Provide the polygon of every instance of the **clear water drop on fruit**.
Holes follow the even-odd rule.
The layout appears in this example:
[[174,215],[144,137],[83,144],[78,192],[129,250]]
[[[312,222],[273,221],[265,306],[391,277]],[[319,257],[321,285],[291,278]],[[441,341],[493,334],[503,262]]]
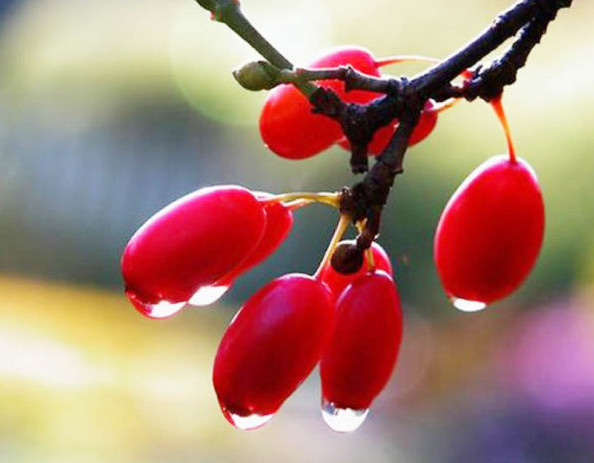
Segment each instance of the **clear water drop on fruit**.
[[146,315],[151,318],[158,319],[167,318],[172,316],[181,311],[186,302],[175,303],[171,303],[166,301],[162,301],[156,304],[144,304],[147,310]]
[[466,300],[461,298],[452,298],[452,302],[455,308],[463,312],[477,312],[482,310],[486,308],[487,304],[481,301]]
[[190,305],[197,306],[204,306],[209,305],[215,302],[221,298],[227,291],[230,287],[227,285],[223,285],[219,286],[214,285],[210,286],[206,286],[202,287],[192,296],[188,302]]
[[255,414],[247,416],[241,416],[228,412],[224,412],[228,420],[237,428],[241,430],[253,430],[258,428],[264,425],[270,421],[275,414],[261,415]]
[[153,304],[144,301],[133,291],[127,289],[125,293],[130,301],[141,314],[152,319],[162,319],[170,317],[181,311],[185,304],[185,302],[174,303],[166,301],[162,301]]
[[337,432],[351,432],[359,428],[366,418],[369,412],[369,409],[361,409],[339,408],[330,402],[323,400],[322,405],[322,415],[325,422],[331,429]]

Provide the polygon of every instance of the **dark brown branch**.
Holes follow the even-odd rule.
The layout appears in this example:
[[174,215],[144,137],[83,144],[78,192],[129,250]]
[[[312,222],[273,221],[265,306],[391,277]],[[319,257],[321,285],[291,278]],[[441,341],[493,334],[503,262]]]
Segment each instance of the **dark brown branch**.
[[516,81],[518,71],[525,65],[528,57],[533,48],[538,44],[545,33],[550,20],[543,15],[535,18],[526,26],[521,30],[519,38],[514,43],[505,55],[492,63],[489,67],[483,69],[478,68],[473,77],[467,84],[463,90],[462,96],[470,101],[478,97],[488,101],[500,95],[505,86],[512,84]]
[[570,0],[523,0],[497,18],[490,28],[464,48],[437,65],[414,78],[410,82],[402,81],[382,100],[375,102],[368,107],[388,106],[385,100],[398,100],[399,104],[392,106],[394,117],[399,117],[400,125],[389,145],[363,180],[352,187],[346,196],[345,208],[349,203],[357,206],[351,213],[365,210],[367,221],[366,229],[358,236],[358,245],[371,244],[370,238],[379,232],[379,218],[392,186],[396,175],[402,173],[404,157],[410,136],[417,122],[424,103],[428,98],[444,99],[448,92],[457,89],[451,84],[452,80],[522,29],[520,36],[505,55],[483,70],[478,67],[470,82],[461,89],[459,96],[490,99],[500,94],[504,86],[514,82],[518,71],[525,63],[530,52],[545,33],[548,25],[556,16],[558,9],[572,5]]
[[[370,79],[357,73],[338,70],[334,73],[325,72],[325,76],[332,75],[347,82],[353,88],[370,88],[375,84],[375,91],[384,92],[386,96],[362,107],[349,105],[325,95],[322,100],[324,104],[318,104],[321,99],[313,93],[311,100],[316,112],[335,119],[340,123],[352,147],[351,167],[355,174],[366,170],[367,161],[362,157],[367,145],[377,130],[397,118],[401,119],[406,108],[423,103],[430,98],[440,101],[453,97],[464,97],[471,100],[479,96],[488,100],[500,94],[504,86],[514,82],[518,71],[525,63],[530,52],[545,33],[549,22],[554,19],[559,8],[570,6],[572,0],[522,0],[498,17],[491,26],[466,46],[437,65],[416,76],[409,83],[403,79],[388,80]],[[521,29],[521,34],[506,54],[486,68],[477,68],[473,78],[462,88],[453,86],[450,82],[515,34]]]
[[491,26],[471,42],[461,49],[437,65],[412,79],[411,84],[419,93],[429,95],[454,79],[467,69],[471,67],[508,39],[516,34],[535,14],[537,6],[535,1],[526,0],[518,3],[508,10],[499,15],[494,21]]
[[397,130],[388,146],[378,159],[363,181],[356,184],[350,189],[344,190],[341,199],[341,212],[349,213],[355,222],[367,219],[364,229],[357,238],[357,245],[359,249],[363,250],[368,248],[379,233],[382,210],[387,200],[391,188],[397,175],[403,172],[403,164],[404,156],[408,146],[408,142],[420,115],[420,107],[416,111],[412,109],[406,112],[406,117],[401,120]]

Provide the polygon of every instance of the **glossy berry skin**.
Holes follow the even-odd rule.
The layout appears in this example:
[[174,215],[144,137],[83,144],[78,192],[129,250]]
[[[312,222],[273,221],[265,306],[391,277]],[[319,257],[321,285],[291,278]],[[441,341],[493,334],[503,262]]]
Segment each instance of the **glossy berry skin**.
[[510,161],[507,156],[497,156],[491,158],[477,168],[460,186],[449,201],[440,218],[434,241],[434,258],[443,287],[450,298],[487,304],[503,298],[511,293],[523,282],[536,262],[542,244],[544,228],[544,205],[538,180],[533,170],[524,160]]
[[222,411],[228,420],[234,425],[233,415],[247,418],[254,415],[265,416],[274,414],[288,397],[308,375],[317,363],[331,333],[335,310],[330,292],[324,284],[310,276],[301,274],[288,274],[270,282],[253,295],[239,311],[228,327],[220,343],[214,363],[213,382]]
[[[260,131],[263,141],[273,152],[282,157],[290,159],[303,159],[317,154],[331,146],[343,137],[342,129],[337,122],[325,116],[314,114],[310,102],[293,85],[287,84],[276,87],[269,92],[260,117]],[[312,62],[308,67],[315,68],[335,67],[349,64],[362,73],[377,77],[379,76],[378,65],[369,51],[363,48],[350,46],[335,49]],[[332,89],[344,101],[351,103],[367,103],[381,95],[373,92],[357,90],[346,92],[343,82],[335,80],[320,81],[321,86]]]
[[[413,131],[409,140],[409,146],[413,146],[428,137],[435,127],[438,119],[438,111],[434,109],[435,105],[431,100],[428,100],[422,112],[418,123]],[[399,124],[396,118],[390,124],[379,129],[374,135],[368,146],[368,155],[378,156],[385,149],[395,132]],[[338,142],[338,145],[350,152],[351,147],[349,142],[345,137]]]
[[[330,263],[324,266],[320,274],[320,278],[329,288],[337,300],[344,289],[358,278],[364,275],[368,272],[367,263],[365,259],[363,265],[357,273],[349,274],[343,274],[336,271]],[[385,271],[389,276],[393,277],[393,269],[388,254],[377,242],[373,242],[371,247],[373,254],[374,262],[376,270]],[[344,240],[339,243],[350,243],[354,244],[356,240]]]
[[281,202],[275,202],[265,201],[272,195],[259,193],[256,195],[261,204],[266,215],[266,226],[264,230],[263,235],[258,244],[248,257],[230,272],[217,281],[216,284],[226,286],[232,284],[235,279],[243,273],[261,263],[278,249],[288,235],[293,225],[293,215],[291,209]]
[[239,265],[258,245],[266,227],[266,216],[263,206],[249,190],[236,186],[218,186],[198,190],[181,198],[167,206],[152,217],[132,236],[123,253],[121,264],[127,294],[136,307],[163,302],[174,303],[186,302],[200,287],[210,285]]
[[331,340],[321,359],[320,368],[323,401],[331,403],[335,408],[361,410],[367,409],[389,380],[397,359],[402,337],[402,311],[399,296],[392,278],[386,272],[376,271],[359,277],[345,289],[337,302],[335,324]]

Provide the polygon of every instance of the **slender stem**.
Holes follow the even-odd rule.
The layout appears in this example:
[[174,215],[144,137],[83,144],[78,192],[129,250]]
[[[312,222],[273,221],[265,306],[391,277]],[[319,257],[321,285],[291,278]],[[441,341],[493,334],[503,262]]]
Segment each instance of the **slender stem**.
[[339,207],[339,193],[315,192],[293,192],[291,193],[286,193],[273,196],[264,200],[263,202],[277,202],[290,203],[302,200],[306,200],[312,202],[322,203],[338,209]]
[[[373,243],[372,245],[365,250],[365,255],[368,272],[374,272],[376,268],[372,249]],[[357,222],[356,224],[359,234],[363,233],[365,228],[366,220]]]
[[347,90],[361,89],[381,93],[386,93],[392,84],[389,79],[371,76],[358,71],[349,65],[332,68],[296,68],[293,70],[285,70],[281,71],[277,80],[280,83],[288,83],[297,84],[310,81],[327,80],[331,79],[344,81]]
[[309,81],[333,79],[344,79],[345,69],[341,67],[336,68],[319,68],[315,69],[307,68],[295,68],[294,71],[283,71],[280,76],[279,81],[286,83],[292,83],[300,80],[305,81]]
[[250,22],[245,16],[241,10],[239,4],[233,3],[220,11],[220,13],[215,19],[224,23],[243,39],[251,46],[262,56],[272,64],[281,69],[291,69],[293,66],[291,62],[278,51],[275,47],[270,44]]
[[405,62],[422,62],[439,63],[440,61],[439,59],[420,55],[394,55],[396,56],[384,57],[379,59],[375,61],[375,64],[378,68],[393,64],[399,64]]
[[322,271],[331,259],[336,247],[342,238],[348,227],[351,221],[351,217],[345,214],[341,214],[336,228],[334,233],[322,259],[315,273],[314,274],[314,278],[319,278]]
[[456,105],[461,101],[464,99],[460,98],[451,98],[447,100],[439,103],[438,103],[433,106],[431,110],[440,113]]
[[285,207],[289,208],[292,211],[294,211],[310,205],[315,203],[314,201],[310,200],[296,200],[285,203],[284,202]]
[[497,97],[492,99],[490,103],[496,114],[504,132],[508,148],[509,159],[512,164],[517,162],[515,150],[508,121],[506,116],[504,110],[502,103],[502,94]]
[[[396,80],[372,76],[363,73],[355,69],[350,65],[344,65],[342,66],[327,68],[307,68],[283,69],[277,79],[279,83],[302,83],[305,81],[313,81],[333,79],[346,81],[345,82],[348,89],[360,89],[372,91],[380,93],[387,93],[394,84],[389,80]],[[439,59],[418,55],[397,55],[376,60],[375,64],[378,68],[389,65],[407,62],[424,62],[439,63]]]
[[[271,44],[267,41],[245,16],[241,10],[239,3],[231,1],[217,8],[213,11],[213,18],[225,24],[244,40],[262,56],[273,65],[280,69],[293,69],[293,64],[285,57]],[[309,97],[316,89],[316,86],[306,82],[295,82],[294,85],[305,95]]]
[[365,254],[367,263],[367,268],[368,272],[374,272],[376,269],[375,262],[373,254],[373,248],[372,250],[373,242],[371,246],[365,250]]

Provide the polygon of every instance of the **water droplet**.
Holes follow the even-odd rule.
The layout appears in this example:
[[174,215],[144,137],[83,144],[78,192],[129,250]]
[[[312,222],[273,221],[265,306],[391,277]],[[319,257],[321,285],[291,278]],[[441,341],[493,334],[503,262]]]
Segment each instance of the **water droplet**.
[[142,301],[134,292],[127,290],[126,294],[130,301],[140,313],[149,318],[156,319],[161,319],[170,317],[181,311],[185,304],[185,302],[172,303],[167,301],[160,301],[159,303],[153,304]]
[[487,304],[483,302],[479,301],[475,301],[458,298],[452,298],[452,302],[455,307],[459,310],[465,312],[477,312],[482,310],[486,308]]
[[146,315],[151,318],[157,319],[161,319],[170,317],[181,311],[186,302],[175,303],[171,303],[166,301],[162,301],[156,304],[146,304],[145,307],[147,308]]
[[322,415],[325,422],[333,431],[345,433],[353,431],[360,427],[365,420],[369,412],[369,409],[361,409],[339,408],[332,403],[325,400],[322,401]]
[[241,430],[253,430],[259,428],[263,426],[271,420],[274,414],[264,415],[260,415],[256,414],[245,416],[240,416],[226,411],[223,412],[230,423],[237,428]]
[[190,305],[197,306],[205,306],[211,304],[215,302],[219,299],[226,293],[229,288],[229,285],[218,286],[212,285],[214,286],[206,286],[199,288],[197,292],[192,296],[188,302]]

